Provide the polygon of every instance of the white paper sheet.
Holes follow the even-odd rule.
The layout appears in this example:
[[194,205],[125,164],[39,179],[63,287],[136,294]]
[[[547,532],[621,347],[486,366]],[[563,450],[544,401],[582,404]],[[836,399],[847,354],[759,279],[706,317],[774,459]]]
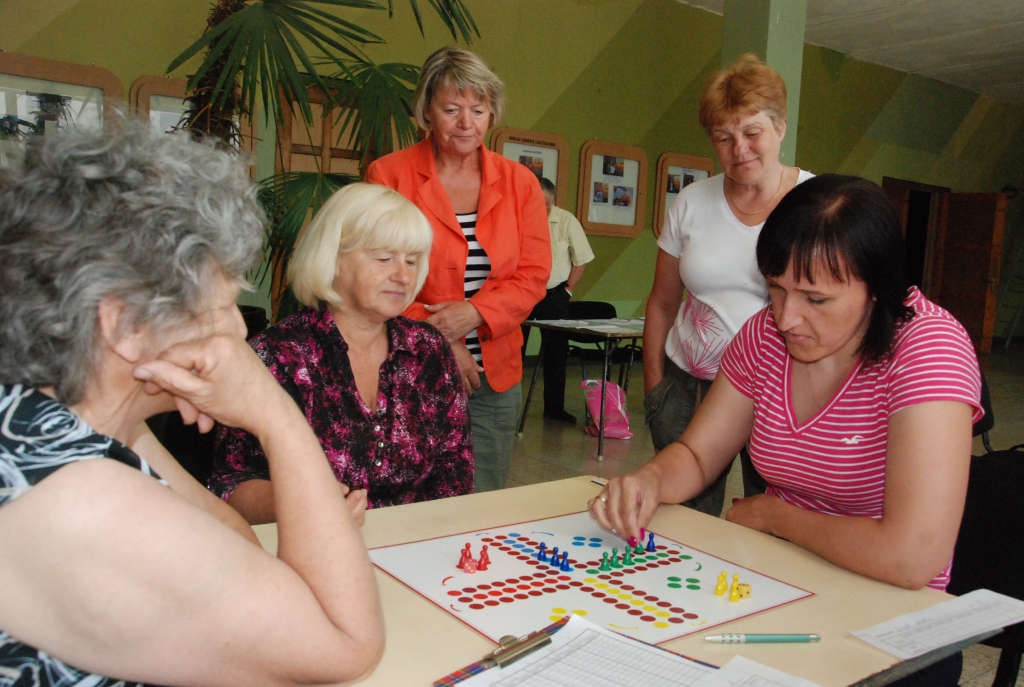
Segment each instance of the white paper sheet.
[[628,687],[639,685],[646,687],[702,687],[717,670],[604,629],[574,615],[564,627],[553,635],[551,644],[504,668],[491,668],[461,683],[467,687]]
[[817,684],[785,673],[740,656],[735,656],[732,660],[712,675],[701,687],[821,687]]
[[901,659],[905,660],[922,655],[932,650],[996,629],[1024,621],[1024,602],[987,590],[976,590],[960,597],[914,613],[903,615],[870,628],[850,633],[855,636]]

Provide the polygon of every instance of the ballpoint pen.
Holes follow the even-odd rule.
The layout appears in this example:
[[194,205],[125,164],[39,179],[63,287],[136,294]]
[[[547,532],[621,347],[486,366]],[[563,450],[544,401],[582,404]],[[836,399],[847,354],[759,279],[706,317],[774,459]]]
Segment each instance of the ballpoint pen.
[[705,641],[720,643],[811,643],[820,641],[820,636],[816,634],[725,634],[723,635],[712,635],[704,637]]

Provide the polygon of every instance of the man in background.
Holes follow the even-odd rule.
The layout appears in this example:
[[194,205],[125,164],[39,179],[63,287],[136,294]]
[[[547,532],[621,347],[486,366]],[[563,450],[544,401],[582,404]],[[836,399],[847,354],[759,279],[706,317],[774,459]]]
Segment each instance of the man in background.
[[[594,256],[580,222],[569,212],[554,205],[555,187],[551,180],[541,177],[539,180],[548,211],[551,242],[553,256],[551,273],[547,286],[546,296],[534,308],[529,319],[569,319],[569,302],[574,288],[584,272],[585,266]],[[544,418],[574,424],[577,418],[564,409],[568,339],[565,333],[542,330],[544,385]],[[524,357],[529,329],[524,327]]]

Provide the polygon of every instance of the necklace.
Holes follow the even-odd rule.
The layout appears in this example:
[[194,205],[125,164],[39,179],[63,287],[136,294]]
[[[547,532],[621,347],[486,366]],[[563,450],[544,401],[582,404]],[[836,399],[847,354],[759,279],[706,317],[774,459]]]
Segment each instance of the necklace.
[[785,173],[785,168],[783,168],[780,178],[779,186],[775,194],[769,202],[762,208],[752,212],[748,212],[741,209],[735,199],[730,194],[729,198],[732,202],[733,207],[742,214],[750,216],[759,215],[772,206],[772,205],[779,196],[782,190]]

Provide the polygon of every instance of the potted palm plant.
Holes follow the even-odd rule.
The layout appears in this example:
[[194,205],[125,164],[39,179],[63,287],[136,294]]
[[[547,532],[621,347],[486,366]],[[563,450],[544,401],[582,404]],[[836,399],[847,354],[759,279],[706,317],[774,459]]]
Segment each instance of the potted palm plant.
[[[334,131],[351,131],[350,145],[358,152],[363,169],[371,160],[391,152],[396,141],[401,148],[414,142],[418,133],[410,117],[412,93],[420,70],[414,65],[395,63],[376,64],[361,48],[367,44],[383,43],[385,39],[329,10],[341,8],[394,12],[394,0],[386,0],[386,5],[372,0],[216,0],[211,7],[205,32],[166,68],[172,71],[202,52],[203,60],[188,82],[188,109],[183,118],[183,128],[213,136],[236,148],[240,142],[239,118],[254,112],[258,100],[267,116],[281,126],[295,113],[304,120],[307,130],[315,124],[310,91],[325,99],[323,113],[340,112]],[[267,243],[267,258],[256,279],[270,278],[273,316],[277,318],[290,310],[283,279],[295,240],[310,211],[314,213],[336,189],[359,178],[351,175],[333,174],[318,167],[316,171],[279,173],[261,181],[260,196],[271,222]],[[426,0],[457,42],[460,38],[470,44],[479,31],[463,0]],[[423,19],[418,0],[408,0],[422,35]]]

